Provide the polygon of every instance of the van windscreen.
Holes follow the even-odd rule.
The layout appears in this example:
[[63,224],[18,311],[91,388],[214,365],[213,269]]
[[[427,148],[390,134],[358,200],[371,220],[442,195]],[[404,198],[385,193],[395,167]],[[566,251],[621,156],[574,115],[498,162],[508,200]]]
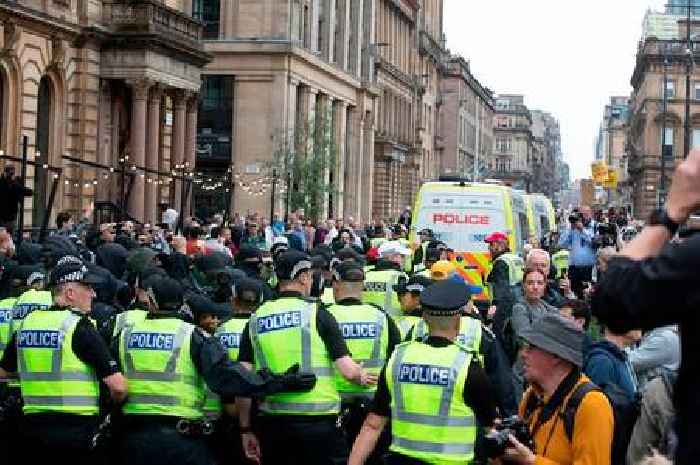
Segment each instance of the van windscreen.
[[473,252],[487,252],[488,248],[484,240],[487,235],[497,231],[509,233],[506,229],[506,222],[502,195],[498,193],[472,193],[456,194],[452,192],[424,192],[421,197],[413,227],[418,231],[425,228],[430,228],[434,233],[436,238],[444,242],[451,248],[458,252],[462,251]]

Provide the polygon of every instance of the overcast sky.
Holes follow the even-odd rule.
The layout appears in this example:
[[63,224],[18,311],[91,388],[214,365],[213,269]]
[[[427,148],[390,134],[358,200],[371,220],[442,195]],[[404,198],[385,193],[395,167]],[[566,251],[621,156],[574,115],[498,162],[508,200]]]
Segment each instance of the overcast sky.
[[648,7],[661,11],[666,0],[445,0],[444,25],[448,48],[455,54],[460,54],[470,61],[471,71],[480,82],[498,93],[524,94],[528,108],[549,111],[560,120],[562,135],[562,151],[572,170],[572,178],[590,177],[590,163],[593,157],[594,140],[601,121],[605,105],[611,95],[629,95],[631,91],[630,79],[634,68],[636,47],[641,35],[642,19]]

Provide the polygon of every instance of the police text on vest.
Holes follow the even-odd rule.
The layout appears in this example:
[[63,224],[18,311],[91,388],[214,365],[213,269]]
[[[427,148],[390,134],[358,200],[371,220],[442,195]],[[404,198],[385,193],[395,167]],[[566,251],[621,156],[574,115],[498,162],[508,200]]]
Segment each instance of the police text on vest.
[[257,333],[262,334],[267,332],[281,330],[301,326],[301,311],[291,311],[257,318]]
[[399,370],[399,381],[406,383],[444,386],[448,386],[450,381],[450,375],[451,369],[446,367],[418,364],[401,363]]

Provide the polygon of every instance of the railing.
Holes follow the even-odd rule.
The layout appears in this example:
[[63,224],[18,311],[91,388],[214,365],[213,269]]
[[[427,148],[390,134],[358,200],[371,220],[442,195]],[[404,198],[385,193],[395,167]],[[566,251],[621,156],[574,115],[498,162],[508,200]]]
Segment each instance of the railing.
[[420,37],[420,45],[421,51],[429,55],[438,63],[443,63],[445,56],[445,52],[439,44],[435,41],[433,37],[426,32],[421,30]]
[[167,36],[178,35],[186,39],[197,42],[202,39],[202,23],[181,12],[168,7],[155,0],[127,0],[123,1],[104,3],[103,17],[105,24],[110,26],[118,33],[140,33],[161,34]]

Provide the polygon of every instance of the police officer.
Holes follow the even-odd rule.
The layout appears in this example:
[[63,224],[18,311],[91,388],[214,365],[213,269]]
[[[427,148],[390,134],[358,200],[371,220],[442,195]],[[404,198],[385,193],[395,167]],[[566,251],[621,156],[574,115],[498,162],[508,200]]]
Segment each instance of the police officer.
[[[360,297],[363,289],[364,272],[361,264],[349,260],[337,265],[333,271],[332,287],[336,303],[328,308],[338,322],[344,338],[355,360],[370,372],[378,375],[396,345],[401,342],[401,335],[394,321],[377,307],[369,304],[362,304]],[[336,372],[335,379],[337,388],[341,396],[342,406],[342,421],[350,447],[358,433],[367,413],[367,409],[377,386],[359,386],[346,380]],[[377,455],[374,462],[381,463],[381,456]]]
[[147,289],[157,280],[168,276],[161,268],[150,266],[139,272],[129,273],[127,280],[134,291],[134,298],[132,302],[126,310],[112,316],[106,323],[106,329],[102,329],[103,335],[108,335],[108,340],[112,341],[123,331],[126,326],[135,324],[135,322],[144,320],[148,313],[148,306],[150,299],[147,293]]
[[364,291],[362,295],[362,299],[363,303],[379,305],[388,315],[396,316],[400,314],[399,310],[400,306],[396,292],[393,290],[393,286],[398,284],[400,278],[406,278],[406,274],[402,270],[405,258],[411,254],[410,249],[397,241],[389,241],[382,244],[378,249],[379,259],[374,268],[366,273]]
[[255,311],[244,331],[238,360],[250,366],[270,369],[274,374],[283,371],[293,364],[317,374],[317,382],[313,390],[306,393],[270,395],[260,405],[260,444],[251,429],[250,399],[241,397],[237,400],[243,444],[249,459],[260,460],[261,453],[265,464],[314,465],[342,464],[346,462],[348,449],[342,434],[336,425],[340,406],[340,396],[335,385],[334,368],[345,379],[363,386],[376,383],[376,377],[354,362],[336,320],[330,312],[308,296],[312,285],[311,261],[309,256],[296,250],[290,250],[279,255],[276,265],[280,293],[276,300],[266,302]]
[[414,272],[414,276],[418,275],[423,276],[427,278],[431,278],[431,269],[434,264],[442,259],[443,254],[441,248],[426,248],[422,267],[424,268],[420,271]]
[[100,278],[90,273],[79,257],[67,256],[60,260],[50,274],[49,284],[52,288],[54,305],[48,309],[36,309],[24,318],[0,362],[0,378],[18,371],[24,405],[22,431],[25,441],[23,463],[42,464],[64,461],[72,463],[95,463],[89,447],[100,420],[99,414],[100,380],[107,387],[111,400],[116,403],[123,401],[127,392],[126,380],[119,371],[106,343],[101,337],[89,317],[94,292],[91,286],[99,284]]
[[552,262],[554,267],[556,271],[555,279],[559,280],[567,277],[569,264],[569,251],[566,249],[561,249],[552,255]]
[[491,293],[492,302],[497,308],[494,318],[493,329],[496,334],[502,334],[505,323],[510,315],[514,298],[512,290],[515,285],[522,281],[522,274],[524,270],[523,260],[509,250],[507,235],[501,232],[494,232],[485,238],[491,256],[492,268],[488,276],[487,280]]
[[413,252],[412,263],[413,261],[413,269],[414,273],[423,271],[430,268],[426,264],[427,255],[426,254],[429,243],[433,240],[434,235],[432,229],[424,228],[418,232],[419,241],[418,247]]
[[236,395],[245,394],[249,395],[270,393],[285,390],[308,390],[316,379],[311,375],[287,374],[279,376],[261,376],[243,369],[229,360],[228,356],[218,341],[193,325],[177,318],[183,303],[183,291],[180,283],[170,278],[163,278],[154,282],[147,291],[150,298],[149,313],[146,319],[126,327],[119,336],[119,360],[129,381],[128,397],[123,407],[123,436],[120,448],[122,463],[135,465],[142,464],[212,464],[213,458],[204,436],[211,431],[211,426],[203,420],[203,407],[207,387],[219,395],[224,404],[233,403]]
[[[476,308],[470,300],[466,307],[466,312],[460,317],[458,333],[455,340],[460,344],[476,354],[477,359],[485,370],[493,386],[498,407],[502,417],[507,417],[517,413],[518,401],[517,396],[513,388],[513,375],[510,362],[499,341],[490,329],[482,323]],[[429,336],[428,324],[425,319],[420,319],[407,335],[406,340],[422,340]]]
[[420,305],[420,296],[423,291],[434,282],[430,279],[419,274],[408,279],[403,279],[396,285],[393,288],[397,294],[401,310],[401,314],[394,318],[398,326],[402,340],[405,340],[412,327],[422,319],[423,312]]
[[352,449],[349,465],[364,465],[385,425],[391,418],[392,438],[389,455],[385,459],[387,464],[413,465],[418,464],[466,464],[473,458],[478,426],[490,427],[496,416],[496,408],[488,378],[472,351],[454,342],[459,330],[460,315],[469,298],[468,288],[464,284],[454,280],[444,280],[429,286],[421,295],[421,303],[431,334],[422,341],[411,341],[398,345],[381,374],[373,406]]

